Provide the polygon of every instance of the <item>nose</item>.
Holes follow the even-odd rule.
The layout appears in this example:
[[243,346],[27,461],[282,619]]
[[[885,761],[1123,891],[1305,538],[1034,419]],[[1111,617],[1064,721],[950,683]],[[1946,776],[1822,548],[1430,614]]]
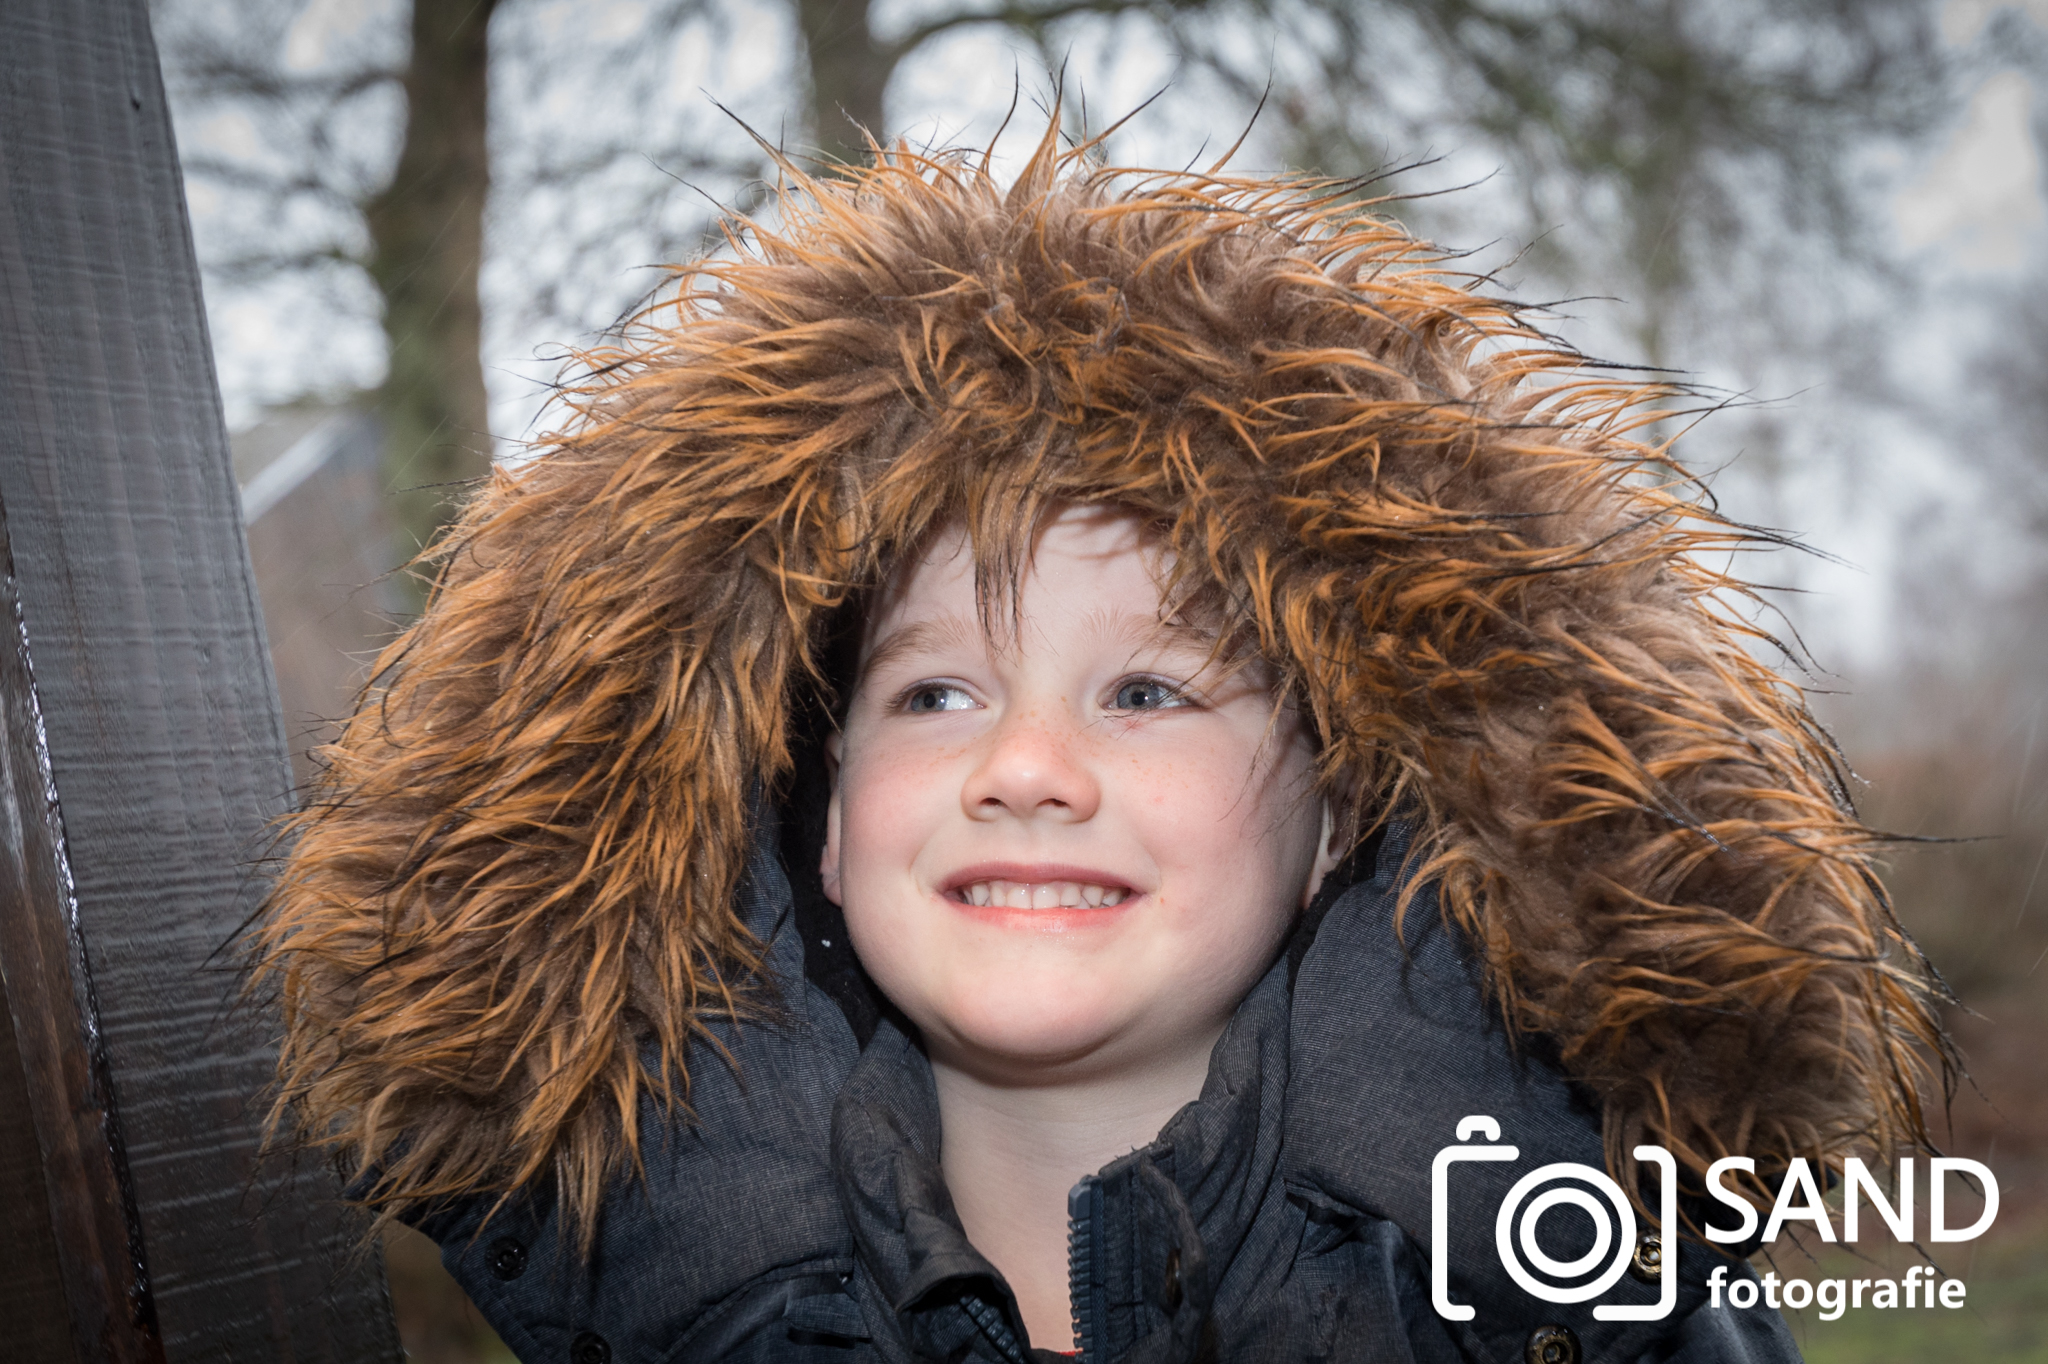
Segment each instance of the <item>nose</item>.
[[1002,720],[990,734],[981,760],[962,787],[962,804],[969,818],[986,821],[1002,818],[1049,819],[1063,823],[1077,823],[1094,817],[1102,794],[1096,775],[1084,758],[1080,736],[1055,716],[1037,711]]

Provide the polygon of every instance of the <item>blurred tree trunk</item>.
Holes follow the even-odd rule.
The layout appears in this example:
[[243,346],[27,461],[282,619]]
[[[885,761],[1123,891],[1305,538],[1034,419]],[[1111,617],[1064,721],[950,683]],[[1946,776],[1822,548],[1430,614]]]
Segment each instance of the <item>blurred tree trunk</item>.
[[860,163],[868,158],[863,129],[879,140],[885,139],[883,98],[886,86],[901,53],[875,44],[870,21],[870,0],[798,0],[798,18],[806,49],[811,79],[811,134],[819,154],[829,161]]
[[385,431],[383,478],[399,533],[399,550],[409,558],[450,519],[464,484],[488,474],[490,459],[487,400],[480,359],[481,312],[478,288],[483,213],[489,188],[487,133],[488,23],[497,0],[415,0],[411,22],[412,49],[404,79],[409,111],[400,159],[392,183],[368,205],[366,216],[372,241],[371,274],[384,299],[384,327],[389,341],[389,371],[378,400]]

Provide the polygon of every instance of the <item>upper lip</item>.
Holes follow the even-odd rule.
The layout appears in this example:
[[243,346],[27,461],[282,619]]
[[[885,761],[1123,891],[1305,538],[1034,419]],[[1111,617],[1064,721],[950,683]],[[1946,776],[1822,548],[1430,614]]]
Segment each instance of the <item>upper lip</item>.
[[1067,882],[1121,889],[1132,894],[1139,891],[1126,878],[1100,870],[1067,864],[1002,862],[986,862],[966,867],[947,876],[938,886],[940,894],[947,894],[980,882],[1001,881],[1030,884]]

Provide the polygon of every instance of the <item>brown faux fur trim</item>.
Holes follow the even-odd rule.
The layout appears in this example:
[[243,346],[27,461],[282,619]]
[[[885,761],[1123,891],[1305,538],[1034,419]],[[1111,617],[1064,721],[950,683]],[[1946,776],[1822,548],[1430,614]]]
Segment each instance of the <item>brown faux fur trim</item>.
[[965,521],[991,591],[1028,558],[1030,530],[1060,500],[1113,500],[1153,519],[1191,582],[1223,599],[1315,716],[1327,786],[1357,809],[1422,812],[1427,874],[1484,951],[1509,1019],[1555,1037],[1568,1067],[1604,1097],[1611,1154],[1661,1139],[1696,1169],[1725,1151],[1779,1157],[1920,1139],[1923,1061],[1944,1054],[1920,956],[1898,928],[1871,863],[1876,837],[1857,821],[1800,692],[1751,655],[1761,636],[1727,608],[1742,586],[1702,561],[1746,538],[1711,512],[1664,450],[1632,442],[1661,392],[1614,380],[1445,268],[1442,257],[1320,182],[1100,170],[1050,138],[1007,193],[972,161],[897,151],[841,181],[798,180],[779,201],[783,225],[735,224],[735,257],[688,268],[680,302],[594,361],[575,424],[542,459],[496,474],[444,545],[445,567],[427,614],[387,652],[306,811],[260,930],[259,976],[282,989],[281,1113],[376,1176],[370,1202],[389,1209],[552,1179],[583,1224],[633,1156],[640,1098],[685,1101],[687,1046],[758,967],[729,904],[749,846],[749,784],[789,778],[792,711],[819,686],[827,618],[936,526]]

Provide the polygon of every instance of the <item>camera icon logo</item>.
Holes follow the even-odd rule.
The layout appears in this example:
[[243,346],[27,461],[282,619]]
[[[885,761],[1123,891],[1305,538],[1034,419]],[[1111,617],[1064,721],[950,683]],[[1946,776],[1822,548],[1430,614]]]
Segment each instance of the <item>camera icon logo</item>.
[[[1496,1247],[1503,1267],[1522,1289],[1543,1301],[1559,1304],[1581,1303],[1606,1293],[1628,1268],[1637,1251],[1637,1219],[1625,1191],[1601,1168],[1573,1162],[1556,1162],[1529,1171],[1514,1184],[1500,1203],[1495,1224]],[[1452,1164],[1468,1161],[1503,1162],[1519,1159],[1519,1147],[1474,1142],[1475,1136],[1497,1144],[1502,1134],[1498,1122],[1488,1115],[1465,1116],[1455,1128],[1459,1144],[1440,1148],[1432,1165],[1432,1300],[1436,1311],[1445,1319],[1464,1322],[1475,1317],[1475,1307],[1450,1301],[1448,1256],[1449,1174]],[[1594,1318],[1604,1321],[1657,1321],[1671,1314],[1677,1296],[1677,1173],[1675,1160],[1666,1148],[1641,1144],[1632,1150],[1635,1159],[1657,1165],[1661,1173],[1660,1228],[1665,1234],[1657,1264],[1658,1302],[1648,1306],[1601,1304],[1593,1308]],[[1574,1207],[1592,1219],[1593,1247],[1573,1260],[1560,1260],[1542,1250],[1537,1228],[1545,1214],[1558,1207]]]

